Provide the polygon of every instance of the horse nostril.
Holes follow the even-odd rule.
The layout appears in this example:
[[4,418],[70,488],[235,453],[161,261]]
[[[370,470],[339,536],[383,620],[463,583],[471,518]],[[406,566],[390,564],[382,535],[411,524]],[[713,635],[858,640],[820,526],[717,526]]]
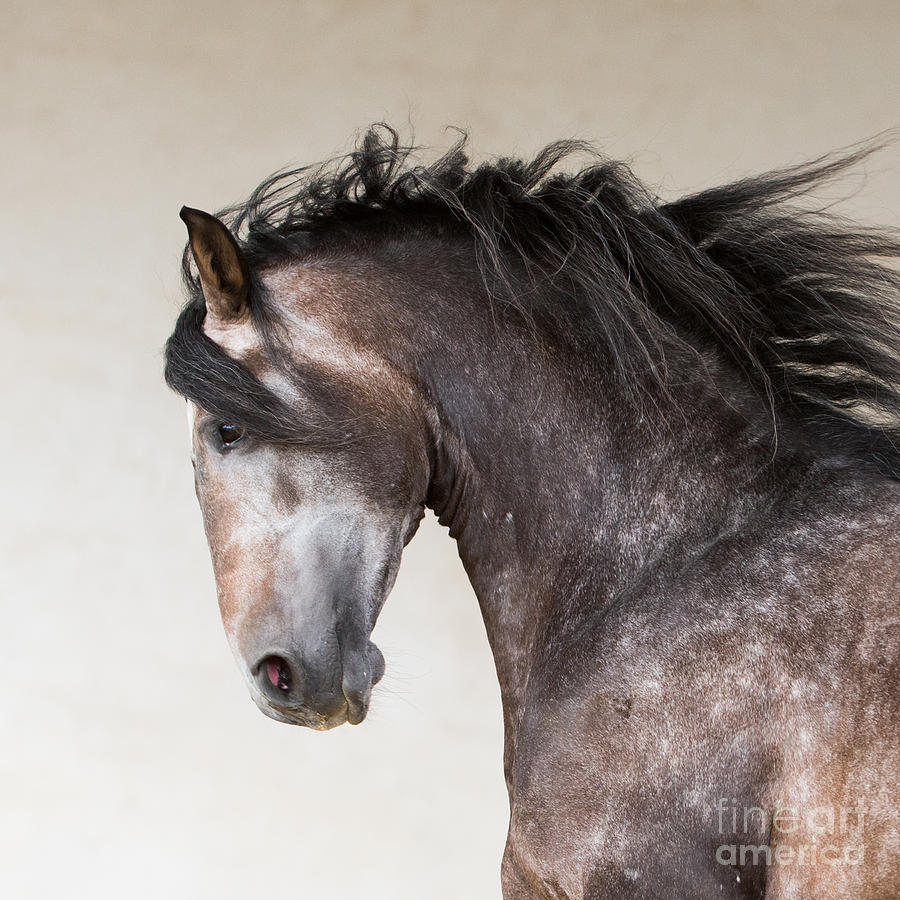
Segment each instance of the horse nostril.
[[263,662],[263,668],[270,684],[278,690],[286,692],[290,691],[291,687],[291,671],[286,660],[278,656],[269,656]]

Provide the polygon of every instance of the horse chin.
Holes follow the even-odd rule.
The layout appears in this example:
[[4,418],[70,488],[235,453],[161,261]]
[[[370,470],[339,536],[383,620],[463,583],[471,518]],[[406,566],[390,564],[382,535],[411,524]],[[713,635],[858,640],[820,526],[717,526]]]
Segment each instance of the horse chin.
[[337,727],[349,721],[349,709],[347,704],[341,709],[334,713],[327,715],[303,708],[277,707],[261,697],[254,695],[254,700],[260,711],[273,720],[286,724],[305,727],[318,731],[327,731]]

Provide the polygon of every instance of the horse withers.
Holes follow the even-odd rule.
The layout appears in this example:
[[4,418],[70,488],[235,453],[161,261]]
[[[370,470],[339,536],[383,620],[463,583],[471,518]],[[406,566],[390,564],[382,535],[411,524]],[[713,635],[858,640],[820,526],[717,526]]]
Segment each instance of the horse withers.
[[900,825],[898,821],[900,626],[900,280],[892,267],[900,242],[891,232],[857,228],[797,200],[869,151],[757,177],[665,204],[651,195],[624,166],[594,156],[580,171],[562,170],[583,145],[557,142],[529,162],[507,159],[471,168],[460,143],[431,165],[418,164],[390,128],[373,128],[348,158],[268,178],[245,203],[216,216],[184,208],[189,240],[183,267],[190,298],[167,345],[167,381],[188,399],[196,479],[226,632],[258,707],[273,719],[322,729],[362,721],[386,663],[370,637],[407,543],[428,506],[450,530],[480,603],[502,691],[510,823],[502,876],[507,898],[895,898],[900,895]]

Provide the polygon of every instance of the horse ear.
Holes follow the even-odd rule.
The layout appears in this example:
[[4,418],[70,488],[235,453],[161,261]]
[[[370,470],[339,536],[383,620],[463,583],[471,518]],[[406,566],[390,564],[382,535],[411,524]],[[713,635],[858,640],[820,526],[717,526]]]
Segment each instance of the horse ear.
[[224,321],[242,317],[248,309],[249,283],[249,270],[234,236],[220,220],[206,212],[184,206],[180,212],[180,217],[186,223],[191,248],[197,267],[208,314]]

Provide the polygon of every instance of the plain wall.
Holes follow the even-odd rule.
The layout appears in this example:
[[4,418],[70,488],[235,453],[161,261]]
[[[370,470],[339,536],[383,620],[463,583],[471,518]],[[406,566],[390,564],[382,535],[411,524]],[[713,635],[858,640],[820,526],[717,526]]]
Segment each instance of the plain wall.
[[[556,137],[581,136],[631,163],[664,197],[808,158],[900,125],[900,4],[873,2],[399,2],[130,3],[87,0],[63,4],[12,2],[4,6],[0,222],[4,423],[0,660],[0,897],[136,897],[497,898],[506,816],[498,690],[478,611],[449,537],[429,521],[409,549],[376,635],[388,658],[388,674],[367,722],[323,735],[271,722],[253,707],[221,633],[207,551],[193,494],[183,404],[163,386],[161,349],[181,302],[177,268],[185,235],[177,214],[182,203],[213,210],[244,196],[271,170],[345,151],[360,128],[377,119],[414,127],[418,141],[441,149],[452,140],[444,125],[468,127],[476,155],[529,154]],[[888,149],[847,182],[849,212],[896,225],[900,206],[900,152]]]

